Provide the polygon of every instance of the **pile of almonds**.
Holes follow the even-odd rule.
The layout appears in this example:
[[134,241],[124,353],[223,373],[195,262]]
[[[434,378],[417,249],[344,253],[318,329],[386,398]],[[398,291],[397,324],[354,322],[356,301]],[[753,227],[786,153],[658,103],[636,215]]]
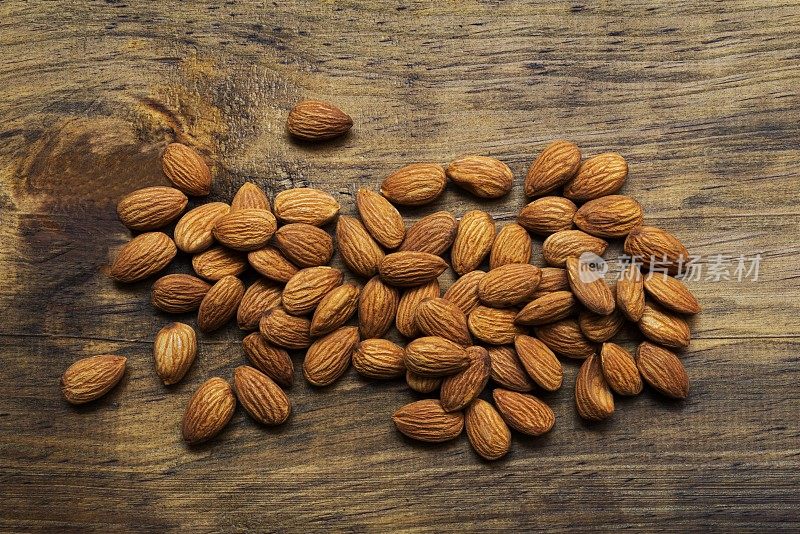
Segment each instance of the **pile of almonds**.
[[[413,402],[398,409],[392,419],[402,434],[425,442],[441,442],[457,438],[464,428],[476,452],[486,459],[499,459],[511,449],[511,429],[536,437],[553,429],[554,411],[532,391],[554,392],[563,385],[562,359],[581,362],[575,385],[575,405],[581,418],[595,422],[612,416],[615,396],[640,394],[644,382],[668,397],[682,399],[688,395],[688,376],[675,351],[687,348],[691,334],[685,316],[699,312],[699,304],[682,282],[664,272],[643,274],[637,263],[628,264],[613,289],[602,276],[585,277],[582,254],[604,255],[610,239],[624,239],[624,251],[633,257],[656,258],[667,273],[675,274],[689,253],[676,237],[662,229],[643,224],[643,208],[632,198],[616,194],[627,179],[628,165],[619,154],[607,153],[584,159],[575,143],[557,141],[544,148],[525,178],[525,195],[536,198],[521,210],[516,221],[498,230],[491,214],[477,209],[465,212],[459,222],[449,211],[434,212],[408,227],[396,206],[423,206],[438,200],[449,181],[481,199],[501,198],[511,191],[514,176],[504,162],[485,156],[465,156],[444,167],[431,162],[405,166],[384,179],[379,192],[361,188],[355,197],[359,218],[339,215],[340,205],[329,193],[313,188],[294,188],[279,192],[271,203],[259,186],[246,182],[229,203],[209,202],[185,212],[189,196],[208,196],[213,178],[205,161],[190,147],[173,142],[163,153],[163,170],[175,187],[148,187],[131,193],[118,202],[119,219],[137,235],[119,251],[109,271],[116,281],[130,283],[149,278],[167,267],[179,251],[191,255],[194,274],[168,274],[152,285],[152,306],[167,313],[197,312],[197,326],[202,333],[218,329],[234,318],[246,335],[241,345],[249,363],[233,370],[233,387],[219,376],[204,382],[189,401],[182,423],[183,438],[192,445],[212,438],[229,422],[238,400],[258,423],[275,426],[288,420],[292,404],[283,389],[291,386],[294,368],[288,351],[304,351],[304,379],[318,387],[332,384],[352,366],[369,379],[404,379],[414,392],[439,396]],[[105,354],[77,361],[62,376],[63,395],[70,403],[87,403],[107,393],[123,376],[126,358]],[[154,344],[155,371],[165,384],[179,383],[196,358],[197,338],[192,326],[175,322],[158,331]],[[305,141],[329,139],[349,131],[353,121],[327,102],[305,101],[293,109],[286,124],[290,134]],[[630,320],[645,338],[633,355],[611,340]],[[328,265],[336,249],[354,277],[366,280],[363,286],[345,280],[344,273]],[[547,267],[531,265],[534,235],[544,239],[541,252]],[[443,293],[437,278],[450,267],[459,278]],[[249,267],[259,274],[258,280],[246,288],[239,277]],[[407,341],[405,348],[385,338],[393,326]],[[177,220],[172,237],[158,230]],[[335,222],[335,240],[323,227]],[[490,396],[481,397],[491,379],[494,384]]]

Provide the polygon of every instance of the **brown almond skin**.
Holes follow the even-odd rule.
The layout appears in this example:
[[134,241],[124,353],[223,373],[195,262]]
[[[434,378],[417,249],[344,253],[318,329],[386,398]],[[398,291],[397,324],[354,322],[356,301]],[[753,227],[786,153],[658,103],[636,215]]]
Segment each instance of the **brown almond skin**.
[[472,340],[467,323],[467,319],[462,310],[452,302],[442,298],[429,298],[421,302],[416,308],[415,323],[419,331],[425,336],[439,336],[464,346],[471,345]]
[[199,329],[203,332],[210,332],[218,329],[226,324],[236,313],[245,291],[243,283],[237,278],[233,276],[227,276],[222,278],[211,287],[199,306],[197,322]]
[[570,289],[566,269],[555,267],[543,267],[541,270],[541,277],[539,285],[537,288],[537,293],[545,292],[564,291]]
[[583,359],[587,358],[596,352],[596,348],[590,341],[586,339],[579,327],[577,321],[570,319],[565,319],[553,323],[537,326],[534,331],[537,338],[547,345],[550,349],[559,354],[574,359]]
[[416,322],[416,311],[420,303],[426,299],[433,298],[438,298],[440,294],[440,288],[438,280],[435,279],[426,284],[405,290],[400,299],[396,314],[395,325],[398,331],[404,336],[408,338],[419,337],[420,331]]
[[197,351],[196,333],[192,327],[182,323],[174,322],[161,329],[155,336],[153,349],[156,373],[165,385],[176,384],[183,378],[195,359]]
[[638,322],[644,313],[645,299],[643,284],[643,278],[638,266],[632,262],[622,271],[616,285],[616,296],[615,296],[617,308],[631,321]]
[[242,344],[243,350],[248,359],[253,366],[268,376],[283,387],[289,387],[293,384],[294,367],[291,359],[285,349],[269,344],[265,338],[258,332],[253,332],[244,338]]
[[167,225],[179,217],[188,203],[188,198],[179,190],[171,187],[156,186],[139,189],[121,198],[117,206],[117,213],[120,220],[125,226],[132,230],[141,231],[155,230]]
[[161,232],[151,232],[141,234],[135,237],[120,249],[110,269],[110,276],[119,282],[128,283],[136,282],[147,278],[166,268],[178,252],[172,238]]
[[368,339],[360,342],[353,352],[352,357],[353,366],[358,373],[364,377],[383,380],[401,377],[406,374],[404,358],[404,349],[398,345],[386,339]]
[[554,233],[547,237],[542,246],[542,254],[548,265],[555,267],[565,267],[567,258],[572,257],[579,257],[586,252],[591,252],[599,256],[603,255],[608,246],[607,242],[578,230],[566,230]]
[[237,311],[237,323],[240,329],[245,330],[257,330],[260,319],[265,311],[281,305],[281,291],[280,287],[270,280],[259,279],[246,289]]
[[456,280],[448,289],[442,297],[454,303],[468,316],[479,304],[478,288],[480,281],[486,274],[484,271],[476,270],[465,274]]
[[95,400],[103,396],[119,383],[125,371],[127,358],[114,355],[99,355],[81,359],[70,365],[61,377],[61,391],[66,401],[74,405],[84,404]]
[[634,228],[642,224],[643,220],[643,209],[637,201],[630,197],[622,195],[609,195],[589,201],[578,209],[574,217],[574,222],[577,227],[588,234],[603,238],[614,238],[625,237]]
[[680,360],[674,353],[648,342],[642,342],[637,349],[636,358],[636,364],[644,380],[652,387],[664,395],[676,399],[685,399],[688,395],[689,385],[688,376],[684,367]]
[[645,267],[654,262],[661,268],[666,268],[669,274],[673,275],[677,274],[683,264],[689,261],[689,253],[683,243],[670,233],[660,228],[649,226],[638,226],[630,231],[624,243],[624,249],[625,253],[643,263]]
[[261,249],[248,253],[247,258],[249,265],[265,278],[281,283],[285,283],[298,272],[299,268],[292,263],[277,249],[271,246],[266,246]]
[[393,416],[393,421],[398,430],[409,438],[425,442],[438,443],[454,439],[460,435],[464,426],[464,418],[462,412],[445,412],[438,400],[430,399],[424,399],[406,405],[397,410]]
[[212,178],[209,167],[200,155],[192,148],[179,143],[170,143],[166,148],[162,157],[162,168],[164,173],[176,188],[188,195],[195,196],[206,196],[210,193]]
[[318,339],[309,347],[304,360],[303,369],[306,380],[313,385],[320,387],[330,385],[345,373],[349,367],[353,351],[360,341],[358,328],[353,326],[340,328]]
[[406,382],[410,389],[419,393],[427,394],[433,392],[440,387],[442,381],[442,377],[425,377],[407,370],[406,373]]
[[251,182],[245,182],[238,190],[230,203],[231,211],[254,208],[271,211],[270,202],[263,190],[257,185]]
[[689,327],[685,320],[680,316],[651,305],[646,304],[644,312],[638,324],[640,331],[650,340],[661,345],[672,348],[681,349],[688,347],[690,343],[691,336]]
[[197,207],[190,210],[181,217],[176,225],[173,236],[178,249],[189,254],[196,254],[209,248],[214,242],[213,230],[218,219],[230,212],[230,206],[222,202],[211,202]]
[[264,425],[271,426],[282,424],[287,420],[291,412],[291,402],[281,388],[268,376],[252,367],[246,366],[239,366],[234,371],[234,384],[237,398],[241,404],[256,421]]
[[355,312],[358,306],[358,299],[361,289],[357,284],[348,283],[335,288],[325,295],[315,309],[310,326],[310,332],[312,336],[320,336],[331,332],[344,325]]
[[583,362],[576,378],[575,391],[576,408],[580,417],[588,421],[600,421],[606,419],[612,415],[615,409],[613,395],[603,375],[598,356],[593,354]]
[[380,263],[384,257],[384,252],[358,219],[347,216],[340,216],[337,223],[336,232],[337,243],[339,252],[346,266],[355,274],[362,277],[371,277],[377,274]]
[[274,198],[274,212],[277,219],[284,223],[304,223],[316,226],[322,226],[332,221],[340,211],[340,205],[336,199],[328,193],[319,189],[311,188],[293,188],[279,192]]
[[540,436],[550,431],[555,423],[555,416],[551,408],[533,395],[497,388],[493,392],[493,398],[498,410],[508,425],[521,433],[533,436]]
[[343,274],[337,269],[326,266],[303,268],[289,280],[284,288],[282,296],[282,305],[287,312],[296,315],[302,315],[313,311],[321,300],[331,291],[343,282]]
[[527,196],[539,196],[558,189],[573,177],[579,168],[581,160],[581,151],[574,143],[564,140],[556,140],[546,147],[532,164],[527,174],[524,184],[524,191]]
[[510,264],[526,264],[530,262],[532,250],[532,241],[527,231],[521,226],[515,223],[511,223],[502,228],[495,238],[490,254],[489,265],[491,270]]
[[513,184],[513,173],[507,165],[494,158],[483,156],[465,156],[450,163],[446,171],[447,176],[457,185],[478,197],[490,199],[499,198],[509,193]]
[[390,328],[396,315],[400,299],[399,291],[395,288],[386,284],[378,277],[372,277],[362,289],[358,303],[359,331],[363,339],[383,337]]
[[227,424],[233,415],[236,405],[236,398],[228,382],[218,377],[213,377],[206,381],[195,391],[188,404],[182,422],[182,434],[184,439],[188,444],[193,445],[208,441],[217,435]]
[[198,308],[203,298],[212,286],[199,278],[186,274],[170,274],[160,278],[152,285],[151,302],[155,308],[168,313],[184,313],[194,311]]
[[445,171],[441,165],[432,163],[416,163],[402,167],[385,178],[380,187],[381,194],[394,204],[406,206],[420,206],[432,203],[444,192],[447,182]]
[[562,197],[548,196],[536,200],[525,206],[517,216],[517,223],[527,230],[539,235],[548,235],[559,231],[570,230],[573,226],[573,221],[577,208],[573,202]]
[[304,349],[310,346],[312,342],[310,331],[310,321],[304,318],[295,316],[288,314],[283,308],[277,307],[267,311],[262,317],[259,323],[259,332],[265,337],[267,341],[277,346],[289,349]]
[[470,359],[464,347],[441,337],[429,336],[419,338],[409,343],[405,349],[405,364],[407,369],[419,375],[430,377],[440,377],[454,374],[464,369],[469,365]]
[[425,284],[436,278],[445,271],[448,265],[446,261],[438,256],[423,252],[406,251],[389,254],[383,258],[379,266],[379,271],[381,279],[389,284],[400,287],[414,287]]
[[317,100],[305,100],[298,103],[290,112],[287,119],[287,131],[291,136],[304,141],[323,141],[339,137],[345,134],[352,128],[353,124],[352,118],[336,106],[328,102]]
[[604,153],[583,161],[574,177],[565,185],[563,193],[565,197],[577,202],[587,201],[616,193],[624,184],[628,171],[628,165],[623,157],[615,153]]
[[644,290],[658,303],[665,308],[671,311],[684,314],[697,314],[701,309],[699,303],[682,281],[678,280],[663,273],[650,272],[643,280]]
[[223,245],[234,250],[247,252],[262,248],[271,239],[277,228],[277,222],[274,215],[269,210],[251,208],[232,211],[217,220],[213,230],[214,237]]
[[578,310],[577,301],[571,291],[554,291],[546,294],[528,303],[515,317],[515,323],[519,325],[533,326],[546,324],[558,321],[574,314]]
[[402,217],[396,208],[387,200],[379,194],[368,189],[360,188],[356,195],[356,205],[363,224],[375,240],[389,250],[399,247],[405,236],[405,225]]
[[226,276],[237,276],[247,269],[247,262],[244,256],[237,252],[222,246],[214,246],[192,257],[192,265],[193,269],[197,275],[207,280],[216,281]]
[[623,327],[625,323],[625,318],[623,314],[616,310],[608,315],[599,315],[584,309],[578,316],[578,324],[585,337],[592,342],[600,343],[608,341],[616,335]]
[[478,268],[491,249],[496,235],[496,229],[494,220],[488,213],[478,210],[472,210],[465,213],[460,221],[451,252],[452,269],[459,275],[463,275]]
[[501,345],[513,343],[515,336],[523,333],[522,329],[513,322],[518,311],[514,309],[499,309],[479,305],[468,315],[468,324],[470,331],[474,337],[483,342],[495,345]]
[[576,257],[571,257],[566,260],[566,265],[570,286],[576,298],[589,310],[599,315],[609,315],[615,310],[615,297],[602,275],[598,273],[596,274],[597,278],[587,282],[584,278],[588,276],[591,278],[594,273],[581,273],[582,264],[580,259]]
[[456,235],[458,223],[453,215],[446,211],[439,211],[425,217],[413,224],[406,233],[405,238],[398,251],[414,251],[425,252],[436,255],[443,255],[452,245]]
[[514,344],[516,352],[526,372],[536,384],[546,391],[556,391],[561,387],[563,379],[563,369],[560,362],[552,351],[541,341],[531,336],[519,335],[515,339]]
[[494,382],[507,389],[520,392],[526,392],[530,391],[534,388],[534,384],[526,372],[513,347],[509,346],[494,346],[487,349],[489,353],[491,361],[491,377]]
[[483,391],[490,377],[491,367],[491,361],[486,348],[474,346],[466,349],[470,362],[468,367],[456,374],[445,377],[442,382],[440,393],[441,407],[448,412],[452,412],[464,409],[468,405]]
[[465,427],[470,442],[474,450],[482,457],[487,460],[496,460],[504,456],[509,452],[511,445],[511,433],[505,422],[497,411],[490,403],[480,399],[475,399],[467,408],[465,414]]
[[603,344],[600,355],[601,368],[605,379],[610,388],[615,392],[621,395],[627,396],[631,396],[639,394],[643,388],[642,380],[634,359],[628,351],[619,345],[607,342]]
[[325,265],[329,263],[334,252],[333,239],[328,233],[317,227],[303,223],[291,223],[281,227],[275,232],[274,239],[275,245],[289,261],[300,267],[311,267]]
[[537,288],[541,277],[541,272],[539,268],[527,263],[515,263],[501,266],[491,270],[478,283],[478,297],[486,306],[501,308],[513,306],[529,301]]

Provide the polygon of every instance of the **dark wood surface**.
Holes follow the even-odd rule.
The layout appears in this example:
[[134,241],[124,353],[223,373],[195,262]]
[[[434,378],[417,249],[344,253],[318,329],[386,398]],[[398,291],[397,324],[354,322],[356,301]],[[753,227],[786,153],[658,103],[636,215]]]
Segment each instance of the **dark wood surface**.
[[[800,525],[799,349],[800,159],[800,3],[774,1],[581,3],[573,2],[354,3],[350,2],[22,2],[0,2],[0,356],[0,529],[121,529],[426,531],[532,529],[796,530]],[[275,430],[260,429],[239,409],[229,427],[212,444],[189,450],[180,439],[179,420],[190,393],[208,376],[225,376],[244,360],[235,326],[202,338],[199,358],[182,384],[163,388],[151,367],[153,334],[171,318],[154,312],[148,302],[149,283],[118,287],[104,274],[114,250],[130,237],[115,215],[116,200],[134,188],[163,183],[158,154],[174,138],[199,147],[215,166],[214,198],[227,199],[244,180],[256,181],[272,194],[291,185],[311,184],[335,193],[349,214],[357,186],[375,186],[395,168],[412,161],[447,161],[466,152],[493,155],[508,163],[516,175],[511,197],[487,205],[498,221],[511,221],[524,202],[520,186],[528,165],[548,140],[561,137],[576,141],[587,155],[613,149],[627,157],[632,171],[624,190],[645,205],[647,221],[675,232],[695,254],[763,255],[758,282],[691,282],[705,310],[692,323],[694,338],[683,358],[691,378],[691,396],[683,403],[666,402],[651,392],[618,402],[616,414],[605,424],[586,426],[576,416],[572,400],[575,365],[567,364],[565,388],[547,398],[558,418],[553,433],[534,440],[515,435],[512,454],[498,463],[482,462],[464,439],[433,447],[413,443],[396,432],[389,417],[397,407],[416,398],[399,382],[376,385],[351,373],[331,387],[316,391],[298,378],[290,393],[295,410],[289,423]],[[106,351],[129,356],[129,371],[114,393],[89,407],[74,409],[61,399],[57,380],[70,361]],[[314,149],[287,141],[283,122],[293,103],[306,96],[334,100],[355,119],[350,136]],[[405,213],[411,221],[435,209],[463,210],[486,205],[451,189],[435,206]]]

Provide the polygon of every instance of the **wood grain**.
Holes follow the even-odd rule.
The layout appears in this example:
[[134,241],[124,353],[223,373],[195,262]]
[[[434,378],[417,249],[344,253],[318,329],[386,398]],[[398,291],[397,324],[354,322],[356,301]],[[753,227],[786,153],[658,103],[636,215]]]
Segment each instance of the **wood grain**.
[[[800,2],[778,1],[573,3],[569,2],[360,3],[118,2],[31,3],[14,0],[0,3],[0,287],[0,530],[269,530],[441,531],[486,530],[797,530],[800,525],[800,395],[798,391],[800,178],[800,99]],[[395,432],[389,415],[414,397],[401,383],[377,384],[350,374],[330,388],[316,390],[299,380],[289,393],[295,409],[289,423],[276,429],[257,428],[241,409],[220,438],[191,450],[180,441],[179,418],[192,391],[212,374],[227,377],[243,359],[236,325],[201,338],[198,360],[181,384],[163,388],[152,369],[151,340],[168,319],[148,305],[149,284],[116,285],[105,275],[111,253],[130,237],[115,215],[116,200],[139,186],[163,184],[159,153],[170,140],[191,143],[215,164],[213,199],[227,199],[247,179],[274,193],[293,185],[314,185],[332,192],[350,215],[357,186],[375,186],[390,172],[411,161],[447,162],[467,152],[499,157],[515,172],[512,196],[486,204],[452,188],[433,207],[403,211],[410,221],[441,208],[461,213],[485,205],[503,225],[523,206],[522,181],[528,165],[548,139],[571,138],[589,155],[612,149],[625,155],[632,171],[624,190],[644,205],[647,221],[673,230],[695,254],[762,254],[761,279],[752,283],[701,281],[690,285],[705,309],[692,323],[694,339],[684,358],[690,377],[690,398],[676,405],[650,393],[617,402],[617,413],[605,424],[586,426],[576,417],[571,392],[577,368],[568,364],[564,389],[547,397],[557,417],[553,433],[534,440],[515,435],[512,454],[498,463],[480,461],[464,438],[439,446],[419,446]],[[104,351],[129,355],[129,370],[120,387],[97,404],[70,408],[59,396],[58,378],[70,361]],[[289,142],[284,133],[285,116],[303,96],[332,100],[355,119],[350,136],[317,147]],[[184,257],[173,270],[190,269]]]

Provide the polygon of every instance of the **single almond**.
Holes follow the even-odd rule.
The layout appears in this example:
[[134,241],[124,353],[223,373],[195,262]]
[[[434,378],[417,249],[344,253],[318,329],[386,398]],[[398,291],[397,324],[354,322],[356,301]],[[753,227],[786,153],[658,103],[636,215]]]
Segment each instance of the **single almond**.
[[265,337],[267,341],[277,346],[289,349],[304,349],[310,346],[312,342],[310,331],[310,321],[304,318],[291,315],[281,308],[277,307],[269,310],[263,315],[259,323],[259,331]]
[[304,223],[316,226],[322,226],[332,221],[340,211],[340,205],[336,199],[328,193],[319,189],[311,188],[293,188],[279,192],[274,198],[274,212],[276,217],[284,223]]
[[495,238],[489,257],[489,263],[490,269],[495,269],[502,266],[510,264],[526,264],[530,262],[532,250],[532,241],[527,231],[520,225],[515,223],[511,223],[502,228]]
[[326,266],[303,268],[287,282],[282,295],[282,304],[285,310],[291,314],[300,315],[313,311],[321,300],[332,290],[342,284],[343,274],[337,269]]
[[616,335],[623,327],[625,323],[625,317],[620,311],[616,310],[610,314],[606,315],[602,315],[596,314],[587,310],[583,310],[578,317],[578,324],[585,337],[592,342],[600,343],[608,341]]
[[543,267],[541,270],[541,277],[539,285],[537,288],[537,294],[546,292],[550,292],[570,290],[566,269],[555,267]]
[[465,427],[470,442],[475,451],[483,458],[489,460],[496,460],[504,456],[509,452],[511,445],[511,433],[505,422],[495,408],[488,402],[481,399],[475,399],[467,408],[465,414]]
[[562,186],[574,176],[578,169],[581,161],[581,151],[574,143],[563,140],[558,140],[553,142],[544,149],[530,167],[525,180],[524,191],[527,196],[539,196],[550,192]]
[[507,194],[511,190],[513,182],[513,173],[507,165],[494,158],[483,156],[465,156],[450,163],[446,171],[447,176],[456,184],[476,196],[490,199],[499,198]]
[[442,297],[454,303],[468,316],[480,302],[478,295],[478,288],[480,281],[486,274],[484,271],[477,270],[466,273],[456,280],[448,289]]
[[333,289],[324,296],[315,309],[310,326],[310,332],[312,336],[319,336],[332,332],[345,324],[356,311],[361,287],[352,283],[348,283]]
[[243,351],[252,365],[279,384],[285,387],[290,387],[293,382],[294,369],[293,364],[286,350],[272,345],[258,332],[253,332],[245,337],[242,343]]
[[360,342],[352,354],[352,361],[354,369],[362,376],[375,379],[390,379],[404,376],[406,372],[404,357],[404,349],[391,341],[384,339],[368,339]]
[[634,322],[638,322],[644,313],[645,299],[642,276],[639,268],[635,263],[631,263],[624,268],[618,279],[616,286],[616,303],[617,307],[627,319]]
[[166,268],[176,255],[177,251],[175,244],[170,237],[161,232],[150,232],[138,235],[120,249],[110,269],[110,274],[112,278],[120,282],[129,283],[136,282],[147,278]]
[[406,373],[406,382],[410,389],[419,393],[427,394],[433,392],[440,387],[442,381],[442,377],[428,377],[422,376],[407,370]]
[[222,244],[229,248],[240,251],[252,251],[262,248],[271,239],[277,228],[277,223],[273,214],[269,210],[251,208],[232,211],[218,219],[213,230],[214,237]]
[[259,209],[271,211],[270,202],[263,190],[257,185],[251,182],[245,182],[238,190],[232,199],[230,207],[232,211],[244,209]]
[[564,319],[556,322],[538,326],[535,329],[535,335],[553,351],[564,356],[575,359],[583,359],[587,358],[596,352],[595,346],[590,341],[586,339],[579,327],[577,321],[570,319]]
[[451,258],[454,271],[459,275],[463,275],[478,268],[491,249],[496,235],[495,221],[488,213],[478,210],[471,210],[464,214],[459,224],[455,240],[452,247]]
[[563,369],[560,362],[552,351],[540,340],[527,335],[517,335],[514,344],[516,352],[526,372],[536,384],[546,391],[556,391],[561,387],[563,379]]
[[453,215],[446,211],[439,211],[425,217],[413,224],[406,233],[405,238],[398,251],[414,251],[425,252],[436,255],[441,255],[451,247],[456,235],[458,223]]
[[300,270],[292,263],[277,249],[271,246],[267,246],[258,250],[248,253],[247,258],[249,264],[260,274],[266,278],[281,283],[285,283]]
[[493,398],[498,410],[508,425],[521,433],[533,436],[540,436],[550,431],[555,423],[555,415],[550,407],[533,395],[507,390],[500,387],[493,390]]
[[547,235],[561,231],[570,230],[573,226],[573,221],[577,208],[573,202],[566,198],[555,196],[547,196],[538,199],[528,204],[520,211],[517,217],[517,223],[527,230],[540,235]]
[[320,141],[332,139],[344,135],[352,128],[353,122],[350,116],[331,103],[318,100],[304,100],[295,105],[288,115],[287,122],[287,130],[293,137],[306,141]]
[[210,440],[224,428],[233,416],[236,405],[236,398],[228,382],[218,377],[213,377],[204,382],[193,394],[187,406],[182,422],[182,434],[185,441],[191,445],[198,444]]
[[405,228],[403,218],[395,207],[385,198],[376,192],[362,188],[356,193],[356,205],[363,224],[375,240],[386,248],[391,250],[400,246],[405,236]]
[[628,351],[618,344],[605,342],[602,347],[600,353],[601,368],[605,379],[610,388],[615,392],[621,395],[630,396],[639,394],[642,390],[643,386],[640,374],[638,370],[634,359]]
[[379,266],[380,278],[389,284],[400,287],[414,287],[425,284],[435,279],[447,269],[448,263],[440,257],[425,252],[405,251],[385,255]]
[[177,189],[171,187],[155,186],[137,190],[123,197],[117,205],[117,213],[120,220],[125,226],[132,230],[141,231],[155,230],[167,225],[176,219],[183,212],[189,200],[184,193]]
[[308,349],[303,364],[304,376],[309,383],[316,386],[326,386],[331,384],[346,372],[350,364],[352,353],[360,340],[357,326],[340,328],[316,340]]
[[76,405],[88,403],[102,397],[118,384],[125,372],[127,358],[114,355],[99,355],[81,359],[70,365],[61,377],[61,389],[63,397],[70,403]]
[[428,298],[417,305],[415,315],[415,323],[419,331],[426,336],[439,336],[464,346],[472,344],[472,340],[464,313],[457,305],[450,301],[442,298]]
[[359,331],[362,338],[366,339],[383,337],[390,328],[396,315],[400,298],[399,291],[395,288],[386,284],[378,277],[374,277],[366,283],[359,296],[358,307]]
[[215,246],[197,254],[192,257],[192,267],[196,274],[201,277],[211,281],[217,281],[226,276],[237,276],[247,269],[247,262],[244,256],[237,252],[222,246]]
[[177,383],[183,378],[195,359],[197,351],[196,333],[192,327],[183,323],[174,322],[164,327],[156,334],[153,349],[156,373],[166,386]]
[[468,317],[468,324],[470,331],[474,337],[486,343],[500,345],[512,343],[515,337],[524,332],[514,322],[517,312],[515,309],[501,309],[488,307],[480,305],[471,311]]
[[209,194],[211,188],[212,178],[209,167],[200,155],[191,147],[178,143],[170,143],[166,148],[162,157],[162,168],[164,173],[176,188],[188,195],[197,196],[205,196]]
[[384,252],[358,219],[347,216],[339,216],[336,228],[336,234],[338,249],[344,263],[354,274],[364,277],[374,276],[378,271],[378,267],[384,256]]
[[638,323],[640,331],[650,340],[654,342],[667,347],[681,349],[689,346],[691,337],[690,330],[688,323],[680,316],[657,307],[646,304],[643,315]]
[[176,225],[173,235],[177,246],[181,251],[190,254],[196,254],[210,247],[214,243],[213,229],[218,219],[230,212],[230,206],[222,202],[211,202],[192,209],[182,216]]
[[456,374],[444,377],[441,385],[440,396],[442,408],[448,412],[452,412],[464,409],[483,391],[490,377],[491,367],[491,361],[486,348],[475,346],[465,349],[469,359],[469,366]]
[[564,187],[564,196],[574,201],[587,201],[615,193],[623,186],[628,173],[628,165],[623,157],[615,153],[604,153],[583,161],[574,177]]
[[428,163],[416,163],[402,167],[385,178],[382,183],[380,190],[381,194],[394,204],[406,206],[420,206],[428,204],[439,198],[444,191],[447,183],[446,173],[440,164]]
[[686,371],[680,360],[674,353],[648,342],[642,342],[637,349],[636,358],[636,364],[641,375],[649,385],[664,395],[676,399],[685,399],[688,395],[689,383]]
[[317,227],[303,223],[291,223],[281,227],[275,232],[274,241],[277,247],[289,261],[300,267],[309,267],[325,265],[330,262],[334,249],[332,237],[325,231]]
[[210,288],[210,284],[196,277],[186,274],[170,274],[159,278],[152,286],[151,302],[155,308],[168,313],[184,313],[196,310],[199,306],[203,298]]
[[546,294],[528,303],[517,315],[515,319],[516,324],[521,325],[529,325],[533,326],[551,323],[568,317],[576,312],[577,308],[577,301],[571,291],[555,291]]
[[425,442],[439,443],[454,439],[461,434],[464,424],[464,418],[462,412],[445,412],[439,400],[431,399],[424,399],[406,405],[397,410],[393,416],[393,421],[398,430],[409,438]]
[[405,290],[401,296],[397,310],[395,321],[395,325],[398,331],[404,336],[408,338],[419,337],[420,331],[416,322],[416,312],[420,303],[426,299],[433,298],[438,298],[440,294],[440,288],[438,280],[434,279],[426,284]]
[[615,298],[610,288],[603,277],[603,272],[592,271],[588,262],[583,255],[582,258],[570,257],[566,260],[566,265],[570,286],[576,298],[589,310],[600,315],[609,315],[615,310]]
[[591,355],[582,364],[577,376],[575,386],[575,399],[577,411],[580,417],[589,421],[600,421],[606,419],[612,415],[615,409],[613,395],[603,375],[599,359],[596,355]]
[[245,291],[243,283],[237,278],[233,276],[225,276],[215,283],[207,293],[199,306],[197,322],[199,329],[203,332],[210,332],[218,329],[226,324],[236,313]]
[[550,266],[559,267],[565,267],[567,258],[572,257],[579,257],[584,253],[588,252],[596,254],[598,256],[602,256],[608,247],[608,243],[602,239],[591,236],[579,230],[564,230],[552,234],[546,238],[542,246],[542,253],[545,260]]
[[245,330],[257,330],[261,316],[267,311],[281,304],[281,288],[273,282],[268,280],[260,279],[249,286],[245,292],[239,305],[237,312],[237,323],[240,329]]
[[642,262],[646,266],[650,265],[667,270],[669,274],[677,274],[690,259],[688,251],[681,241],[669,232],[660,228],[649,226],[638,226],[630,231],[624,243],[624,252],[634,259]]
[[267,375],[250,366],[239,366],[234,371],[234,384],[237,398],[241,404],[254,419],[261,424],[270,426],[282,424],[287,420],[291,412],[291,402],[282,389]]
[[650,272],[644,279],[643,283],[645,291],[658,303],[665,308],[674,312],[685,314],[697,314],[701,309],[699,303],[682,281],[662,273]]
[[637,201],[630,197],[622,195],[608,195],[590,201],[585,204],[575,213],[574,222],[578,228],[591,235],[604,238],[614,238],[625,237],[634,228],[642,224],[643,218],[643,211],[641,206]]
[[514,391],[525,392],[531,391],[534,387],[534,384],[526,372],[515,351],[512,346],[494,346],[488,348],[491,361],[491,377],[494,382],[503,387]]
[[470,361],[469,356],[464,347],[444,338],[432,336],[418,338],[407,345],[405,349],[405,364],[407,369],[419,375],[431,377],[439,377],[454,374],[466,368]]
[[480,301],[489,306],[501,308],[513,306],[529,301],[538,286],[542,271],[536,266],[526,263],[516,263],[504,265],[489,271],[480,281],[478,285],[478,294]]

